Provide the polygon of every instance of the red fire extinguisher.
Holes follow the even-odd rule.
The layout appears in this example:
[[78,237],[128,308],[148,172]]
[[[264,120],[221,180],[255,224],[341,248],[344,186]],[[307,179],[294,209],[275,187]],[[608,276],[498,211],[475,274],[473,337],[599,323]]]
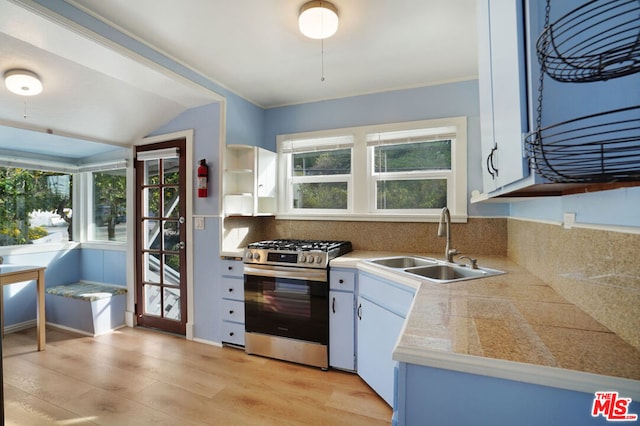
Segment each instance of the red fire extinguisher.
[[207,188],[209,169],[206,163],[206,159],[201,159],[200,164],[197,170],[198,181],[197,185],[198,191],[198,197],[207,197],[208,195]]

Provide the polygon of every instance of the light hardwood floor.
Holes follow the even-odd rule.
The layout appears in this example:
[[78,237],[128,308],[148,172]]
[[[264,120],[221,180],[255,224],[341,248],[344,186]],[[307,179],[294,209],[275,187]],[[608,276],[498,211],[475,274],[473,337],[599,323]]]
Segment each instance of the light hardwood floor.
[[155,425],[389,425],[391,418],[391,409],[357,375],[333,370],[324,372],[319,369],[245,354],[242,350],[218,347],[188,341],[183,338],[140,328],[124,328],[112,333],[94,338],[81,336],[55,329],[47,329],[47,351],[37,352],[35,346],[35,329],[4,335],[4,354],[5,425],[36,425]]

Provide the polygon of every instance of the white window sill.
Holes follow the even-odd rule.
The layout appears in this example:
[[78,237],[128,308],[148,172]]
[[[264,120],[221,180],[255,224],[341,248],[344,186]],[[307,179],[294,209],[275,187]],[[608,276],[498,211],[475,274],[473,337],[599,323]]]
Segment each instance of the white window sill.
[[[275,215],[277,220],[306,220],[345,221],[359,221],[382,222],[439,222],[440,218],[440,213],[434,214],[406,215],[396,214],[397,215],[385,214],[357,214],[347,215],[339,213],[279,213]],[[467,223],[467,216],[461,215],[455,215],[451,214],[451,219],[453,223]]]

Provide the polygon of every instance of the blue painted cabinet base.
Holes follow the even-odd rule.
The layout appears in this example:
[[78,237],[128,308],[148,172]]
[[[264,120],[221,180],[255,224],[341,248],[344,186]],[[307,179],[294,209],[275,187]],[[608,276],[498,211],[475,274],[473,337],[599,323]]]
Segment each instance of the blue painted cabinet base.
[[84,300],[49,294],[45,294],[47,323],[84,334],[94,336],[106,333],[115,329],[125,326],[126,294],[114,295],[96,300]]
[[[611,424],[603,416],[592,417],[591,413],[594,395],[586,393],[533,384],[455,371],[409,364],[400,362],[397,381],[399,406],[394,407],[394,423],[400,426],[427,425],[490,425],[494,426],[509,425],[527,426],[552,425],[594,425]],[[629,413],[640,414],[640,403],[634,400],[629,407]],[[612,389],[601,389],[606,392]]]

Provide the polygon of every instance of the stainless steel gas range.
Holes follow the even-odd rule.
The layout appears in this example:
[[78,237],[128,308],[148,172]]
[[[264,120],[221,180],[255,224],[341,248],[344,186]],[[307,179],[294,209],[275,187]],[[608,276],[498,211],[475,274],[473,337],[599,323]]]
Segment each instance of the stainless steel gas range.
[[245,331],[245,351],[250,354],[260,355],[328,369],[329,317],[329,260],[352,251],[352,244],[346,241],[285,240],[278,239],[249,244],[244,253]]

